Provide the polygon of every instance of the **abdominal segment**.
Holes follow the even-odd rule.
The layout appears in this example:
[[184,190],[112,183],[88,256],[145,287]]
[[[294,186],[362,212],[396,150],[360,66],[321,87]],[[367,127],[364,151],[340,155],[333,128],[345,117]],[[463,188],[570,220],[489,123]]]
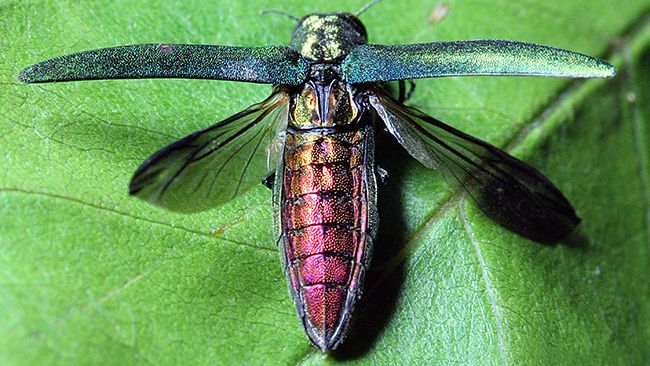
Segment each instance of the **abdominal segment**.
[[309,131],[288,133],[285,147],[283,167],[277,172],[281,174],[279,214],[286,271],[290,281],[290,288],[303,323],[311,340],[323,350],[334,348],[341,340],[368,261],[374,226],[374,176],[368,173],[368,162],[372,163],[372,153],[368,154],[367,144],[372,134],[370,127],[362,127],[356,131],[335,133],[320,133]]

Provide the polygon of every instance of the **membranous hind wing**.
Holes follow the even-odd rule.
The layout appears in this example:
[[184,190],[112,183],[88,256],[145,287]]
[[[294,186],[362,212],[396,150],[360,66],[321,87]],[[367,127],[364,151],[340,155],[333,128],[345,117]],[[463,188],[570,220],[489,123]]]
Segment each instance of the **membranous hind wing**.
[[188,212],[196,212],[214,207],[231,199],[255,185],[259,184],[269,170],[268,163],[268,148],[276,137],[276,132],[287,124],[289,102],[287,94],[277,87],[273,94],[267,99],[212,126],[189,135],[161,149],[145,161],[135,172],[129,185],[129,193],[149,202],[175,211]]
[[499,149],[483,141],[468,135],[437,120],[414,108],[408,107],[398,102],[378,87],[369,100],[384,122],[387,128],[414,158],[427,167],[441,171],[444,177],[453,185],[462,187],[477,204],[483,212],[500,224],[509,229],[531,239],[543,242],[554,243],[568,235],[580,222],[569,202],[553,184],[534,168]]

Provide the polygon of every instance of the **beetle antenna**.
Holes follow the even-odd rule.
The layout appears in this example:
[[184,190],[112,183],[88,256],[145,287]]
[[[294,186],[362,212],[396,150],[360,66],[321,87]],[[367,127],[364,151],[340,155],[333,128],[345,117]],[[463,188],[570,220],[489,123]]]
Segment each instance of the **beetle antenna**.
[[381,1],[383,0],[373,0],[371,1],[365,5],[354,14],[357,18],[358,17],[367,10]]
[[287,12],[281,10],[273,9],[269,9],[261,11],[262,16],[263,15],[272,13],[282,15],[287,17],[296,21],[297,21],[301,20],[297,17]]

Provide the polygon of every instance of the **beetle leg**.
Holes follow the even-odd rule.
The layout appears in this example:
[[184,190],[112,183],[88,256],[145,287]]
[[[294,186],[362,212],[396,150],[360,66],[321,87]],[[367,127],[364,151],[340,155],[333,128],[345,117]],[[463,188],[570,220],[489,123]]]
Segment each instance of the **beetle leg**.
[[405,90],[405,81],[403,80],[399,80],[398,83],[398,98],[397,98],[400,103],[404,102],[406,99],[405,100],[406,95]]
[[[415,89],[415,83],[413,80],[409,79],[410,80],[399,80],[398,85],[399,90],[398,99],[399,102],[402,103],[410,99]],[[408,82],[408,92],[406,89],[406,82]]]
[[410,99],[415,89],[415,82],[411,79],[406,80],[400,80],[387,82],[383,82],[378,85],[397,100],[398,102],[403,103]]
[[274,186],[275,178],[275,172],[272,172],[267,175],[267,176],[263,178],[261,183],[268,188],[272,190],[273,190]]
[[376,173],[379,180],[383,185],[387,185],[389,177],[389,173],[384,169],[381,167],[377,165],[375,168]]

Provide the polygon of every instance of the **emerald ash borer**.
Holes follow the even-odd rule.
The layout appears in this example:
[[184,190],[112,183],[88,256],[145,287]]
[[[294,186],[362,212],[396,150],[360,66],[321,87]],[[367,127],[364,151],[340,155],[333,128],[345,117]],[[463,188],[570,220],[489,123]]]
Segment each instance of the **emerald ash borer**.
[[[367,43],[367,34],[358,13],[310,14],[298,20],[288,46],[245,47],[181,44],[144,44],[98,49],[57,57],[25,68],[18,76],[25,84],[81,80],[140,78],[192,78],[239,81],[274,85],[270,97],[209,127],[189,135],[155,152],[136,170],[129,184],[130,194],[167,209],[186,212],[205,210],[228,201],[263,180],[273,188],[275,235],[296,309],[310,341],[325,353],[342,343],[367,268],[378,227],[376,185],[378,172],[374,160],[376,127],[385,128],[424,167],[438,170],[450,182],[467,191],[470,197],[486,214],[513,231],[542,242],[557,242],[570,233],[580,221],[562,193],[537,170],[490,144],[451,127],[413,107],[405,106],[405,81],[418,78],[489,75],[603,78],[615,76],[615,68],[603,61],[571,51],[529,43],[500,40],[458,41],[386,46]],[[388,93],[385,82],[398,81],[400,93]]]

